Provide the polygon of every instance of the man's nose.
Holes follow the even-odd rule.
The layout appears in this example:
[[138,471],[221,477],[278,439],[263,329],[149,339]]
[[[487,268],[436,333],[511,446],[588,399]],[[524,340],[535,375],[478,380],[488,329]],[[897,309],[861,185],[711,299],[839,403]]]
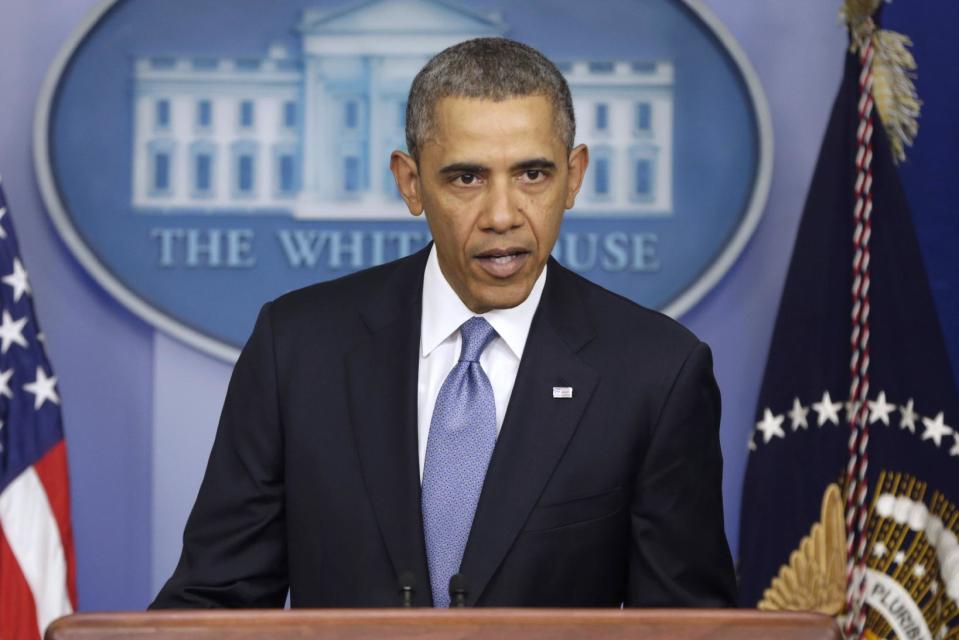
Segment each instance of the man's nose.
[[503,233],[522,225],[523,217],[516,198],[520,194],[515,193],[510,178],[499,180],[493,180],[489,187],[483,212],[480,223],[482,229],[499,233]]

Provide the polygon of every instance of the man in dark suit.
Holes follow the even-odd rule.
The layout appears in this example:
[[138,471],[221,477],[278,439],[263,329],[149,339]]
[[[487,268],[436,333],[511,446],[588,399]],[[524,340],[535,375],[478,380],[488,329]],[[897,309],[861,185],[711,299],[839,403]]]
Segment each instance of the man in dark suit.
[[558,70],[534,49],[504,39],[480,39],[456,45],[434,57],[414,80],[407,111],[408,154],[394,151],[390,164],[410,213],[426,215],[435,243],[408,258],[282,296],[264,307],[234,370],[208,468],[185,532],[183,554],[175,573],[157,597],[153,607],[281,606],[289,588],[292,606],[397,606],[401,587],[411,588],[413,605],[446,606],[453,574],[468,606],[726,606],[735,602],[733,569],[723,530],[719,426],[720,402],[707,347],[674,321],[617,296],[568,271],[549,257],[565,210],[572,207],[589,161],[586,146],[573,147],[574,121],[569,89]]

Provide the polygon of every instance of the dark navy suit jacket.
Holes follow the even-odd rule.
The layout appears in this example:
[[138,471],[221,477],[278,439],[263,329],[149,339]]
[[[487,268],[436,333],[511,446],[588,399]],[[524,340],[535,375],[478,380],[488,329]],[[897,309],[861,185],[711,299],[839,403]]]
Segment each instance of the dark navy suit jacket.
[[[726,606],[735,602],[735,579],[723,525],[719,436],[720,396],[712,373],[710,349],[676,322],[592,284],[551,260],[503,425],[487,473],[461,567],[469,606]],[[186,527],[180,563],[152,607],[283,606],[288,587],[293,607],[397,606],[399,575],[411,571],[416,581],[414,604],[429,607],[431,599],[421,515],[417,444],[417,386],[422,283],[428,248],[405,259],[288,294],[264,306],[233,373],[205,477]],[[555,386],[573,387],[572,398],[553,398]]]

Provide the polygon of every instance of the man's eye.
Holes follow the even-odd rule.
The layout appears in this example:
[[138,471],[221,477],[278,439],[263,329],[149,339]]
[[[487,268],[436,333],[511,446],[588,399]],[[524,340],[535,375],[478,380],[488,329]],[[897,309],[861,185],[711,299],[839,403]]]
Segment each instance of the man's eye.
[[477,180],[477,176],[473,174],[463,174],[454,179],[463,185],[470,185],[474,184]]
[[532,169],[524,172],[524,178],[526,182],[530,182],[532,183],[542,181],[545,177],[545,173],[540,170]]

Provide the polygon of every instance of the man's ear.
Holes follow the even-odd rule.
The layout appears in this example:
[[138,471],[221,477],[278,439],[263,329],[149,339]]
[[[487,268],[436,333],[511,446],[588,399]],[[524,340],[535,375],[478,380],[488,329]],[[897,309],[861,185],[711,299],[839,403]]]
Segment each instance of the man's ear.
[[417,216],[423,212],[424,208],[419,192],[419,177],[417,164],[414,158],[402,151],[396,150],[391,153],[390,167],[401,195],[412,215]]
[[570,151],[568,159],[568,172],[566,200],[565,205],[566,209],[570,209],[574,206],[576,197],[582,185],[589,160],[588,147],[584,144],[580,144]]

